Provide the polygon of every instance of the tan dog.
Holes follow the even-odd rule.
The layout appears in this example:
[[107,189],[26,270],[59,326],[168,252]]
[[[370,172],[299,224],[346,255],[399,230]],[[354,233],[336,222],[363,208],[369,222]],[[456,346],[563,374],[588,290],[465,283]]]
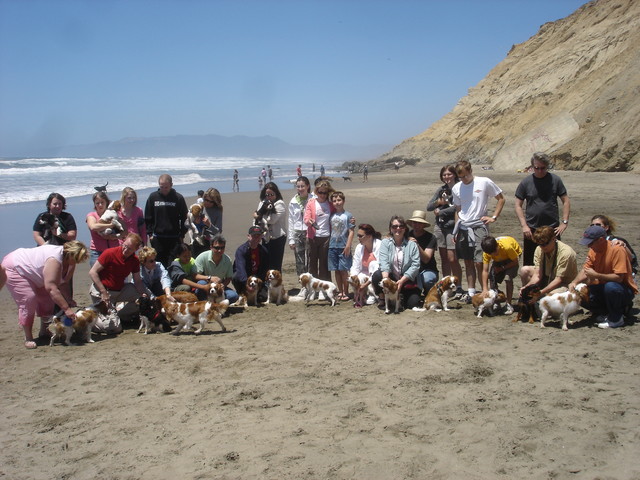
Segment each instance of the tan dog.
[[478,318],[482,318],[482,313],[486,311],[489,316],[493,316],[495,309],[502,303],[506,302],[506,296],[502,291],[491,289],[488,297],[484,297],[481,292],[472,296],[472,303],[477,313]]
[[303,288],[306,288],[306,295],[305,300],[307,304],[311,300],[315,293],[322,293],[325,299],[330,301],[332,306],[335,306],[336,302],[335,295],[338,289],[334,283],[318,279],[314,277],[309,273],[304,273],[300,275],[299,280]]
[[166,301],[164,307],[166,318],[177,322],[178,326],[171,334],[177,335],[184,329],[190,330],[195,322],[199,322],[201,327],[193,333],[198,334],[206,327],[208,322],[215,321],[219,324],[223,332],[227,330],[221,320],[229,305],[229,301],[225,300],[218,304],[210,301],[203,301],[184,303],[171,302]]
[[47,328],[52,335],[49,346],[53,346],[55,340],[64,338],[64,343],[69,346],[71,343],[71,338],[74,331],[78,332],[84,337],[84,341],[88,343],[94,343],[91,337],[92,328],[97,323],[99,314],[106,315],[108,311],[107,305],[102,301],[95,305],[82,309],[76,312],[76,317],[72,320],[66,317],[63,321],[59,316],[52,317],[52,321]]
[[286,303],[288,299],[282,280],[282,276],[280,271],[271,269],[267,271],[266,277],[268,288],[267,304],[270,303],[275,303],[276,305],[280,305]]
[[392,302],[395,304],[395,308],[394,313],[399,313],[400,300],[399,296],[400,292],[398,286],[396,282],[390,278],[384,278],[379,285],[383,289],[385,304],[385,314],[391,313],[389,307],[389,303]]
[[456,276],[451,275],[444,277],[439,281],[430,289],[425,298],[423,309],[414,308],[413,310],[418,311],[430,310],[437,311],[449,311],[448,304],[448,299],[455,294],[459,280]]
[[376,296],[371,282],[366,289],[361,288],[366,282],[370,280],[370,277],[363,273],[358,274],[349,276],[347,280],[352,287],[354,304],[356,306],[364,306],[368,295]]
[[562,331],[568,331],[568,323],[572,325],[575,322],[567,322],[570,315],[578,311],[581,307],[581,302],[589,303],[589,292],[586,284],[582,283],[575,286],[575,292],[568,291],[546,296],[540,299],[539,304],[541,313],[540,328],[545,328],[544,323],[550,315],[552,318],[560,317],[562,324]]
[[247,280],[246,285],[245,295],[246,301],[246,305],[253,306],[258,306],[258,294],[262,288],[264,282],[259,278],[254,276],[250,276]]

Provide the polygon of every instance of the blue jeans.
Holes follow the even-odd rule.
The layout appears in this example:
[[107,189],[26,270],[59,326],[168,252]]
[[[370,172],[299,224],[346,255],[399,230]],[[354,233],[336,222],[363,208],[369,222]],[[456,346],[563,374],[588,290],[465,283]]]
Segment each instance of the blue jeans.
[[[233,290],[226,286],[225,287],[224,293],[225,295],[225,299],[228,299],[230,304],[234,303],[238,300],[239,296],[237,292]],[[208,291],[202,289],[198,289],[195,293],[199,300],[207,300]],[[197,283],[205,286],[208,282],[200,279]]]
[[417,279],[417,284],[420,289],[426,294],[428,293],[431,288],[435,285],[438,279],[438,275],[437,272],[426,270],[419,272]]
[[589,285],[589,303],[588,307],[591,311],[606,310],[609,322],[614,323],[619,321],[623,317],[625,306],[629,304],[633,299],[634,295],[630,287],[622,283],[614,282],[607,282],[603,284]]

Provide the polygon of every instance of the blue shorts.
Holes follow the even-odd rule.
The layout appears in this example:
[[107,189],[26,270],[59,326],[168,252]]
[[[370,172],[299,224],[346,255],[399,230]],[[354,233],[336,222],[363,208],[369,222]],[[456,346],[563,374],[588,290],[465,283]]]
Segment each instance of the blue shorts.
[[344,247],[340,247],[338,248],[329,248],[328,255],[328,267],[329,271],[350,271],[352,264],[352,256],[346,257],[343,255]]

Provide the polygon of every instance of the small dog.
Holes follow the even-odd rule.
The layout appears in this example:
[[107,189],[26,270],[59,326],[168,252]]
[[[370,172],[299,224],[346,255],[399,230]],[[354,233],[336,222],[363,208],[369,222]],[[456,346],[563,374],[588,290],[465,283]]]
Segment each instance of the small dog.
[[299,281],[302,287],[306,288],[306,295],[305,300],[307,304],[316,293],[322,293],[325,299],[331,302],[331,306],[335,306],[336,302],[335,296],[338,290],[336,285],[330,281],[326,281],[315,278],[309,273],[304,273],[299,276]]
[[170,331],[171,327],[162,310],[162,306],[158,298],[151,299],[148,295],[144,295],[135,300],[139,308],[140,325],[136,333],[140,333],[144,326],[144,335],[148,334],[150,330],[157,332]]
[[76,318],[72,320],[68,318],[62,319],[63,311],[56,316],[52,317],[52,321],[47,328],[52,335],[49,346],[53,346],[55,340],[64,338],[64,342],[67,346],[71,345],[71,338],[74,331],[82,335],[86,343],[94,343],[91,337],[92,328],[97,323],[99,314],[106,315],[109,309],[103,300],[93,306],[76,311]]
[[493,316],[495,310],[499,308],[500,304],[506,302],[506,296],[502,291],[491,289],[490,288],[488,297],[484,297],[481,292],[472,296],[472,303],[477,312],[477,317],[482,318],[482,313],[486,311],[489,316]]
[[258,294],[261,290],[263,286],[263,282],[259,277],[251,276],[247,278],[245,294],[246,300],[246,305],[253,306],[258,306]]
[[268,270],[266,276],[268,288],[267,304],[272,302],[278,305],[284,304],[288,299],[282,280],[282,276],[280,271],[271,269],[273,270]]
[[108,228],[103,231],[106,235],[116,234],[115,235],[120,238],[125,231],[124,227],[120,221],[118,214],[122,207],[120,201],[114,199],[109,205],[106,210],[100,218],[100,224],[108,224],[112,226],[111,228]]
[[414,308],[415,311],[422,311],[426,310],[439,311],[449,311],[448,304],[448,299],[455,294],[459,280],[456,276],[452,275],[444,277],[439,281],[430,289],[425,298],[423,309]]
[[383,290],[384,294],[385,306],[385,314],[391,313],[391,310],[389,308],[389,303],[391,302],[395,304],[395,308],[394,313],[398,314],[400,305],[400,292],[396,282],[390,278],[385,278],[381,280],[379,285]]
[[43,237],[46,244],[58,245],[62,245],[65,241],[59,238],[62,233],[62,230],[59,225],[59,222],[56,216],[50,213],[46,212],[42,213],[38,219],[38,223],[44,226]]
[[562,330],[567,332],[568,328],[567,323],[573,324],[575,322],[568,322],[568,317],[572,314],[581,309],[581,302],[589,303],[589,292],[586,284],[580,282],[575,288],[574,292],[569,291],[546,296],[539,300],[539,306],[541,311],[540,328],[545,328],[544,323],[549,316],[554,317],[560,317],[562,324]]
[[171,334],[178,335],[184,329],[191,330],[192,326],[195,322],[199,322],[201,327],[193,333],[198,334],[206,327],[208,321],[216,321],[220,326],[223,332],[227,330],[221,320],[229,305],[229,300],[224,300],[220,303],[216,303],[206,300],[203,301],[184,303],[166,301],[163,307],[167,318],[177,322],[178,326]]
[[225,299],[225,287],[223,283],[215,282],[209,283],[208,292],[208,299],[215,303],[219,303]]
[[347,280],[352,287],[353,293],[354,304],[356,307],[366,305],[366,300],[368,295],[375,295],[372,284],[370,282],[366,289],[362,289],[362,285],[369,281],[370,277],[362,272],[358,274],[349,276]]
[[539,284],[532,284],[522,289],[517,302],[518,313],[513,322],[520,322],[524,319],[527,319],[529,323],[533,324],[537,320],[538,314],[536,307],[536,303],[542,296],[541,291],[540,293],[541,288]]
[[342,176],[344,182],[352,182],[352,178],[349,176]]
[[98,192],[106,192],[107,190],[108,181],[105,185],[101,186],[95,186],[94,189]]

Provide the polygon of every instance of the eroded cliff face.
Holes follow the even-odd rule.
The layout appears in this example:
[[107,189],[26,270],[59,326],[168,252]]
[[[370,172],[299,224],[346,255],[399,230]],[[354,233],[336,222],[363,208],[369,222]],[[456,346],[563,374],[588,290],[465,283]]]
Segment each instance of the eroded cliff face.
[[372,163],[382,168],[402,159],[410,163],[427,160],[445,164],[465,158],[475,163],[489,163],[496,169],[520,169],[528,164],[532,153],[541,150],[551,156],[557,168],[596,171],[627,171],[640,168],[640,0],[597,0],[583,6],[567,18],[543,25],[537,34],[524,43],[514,46],[505,58],[446,115],[421,134],[408,139]]

